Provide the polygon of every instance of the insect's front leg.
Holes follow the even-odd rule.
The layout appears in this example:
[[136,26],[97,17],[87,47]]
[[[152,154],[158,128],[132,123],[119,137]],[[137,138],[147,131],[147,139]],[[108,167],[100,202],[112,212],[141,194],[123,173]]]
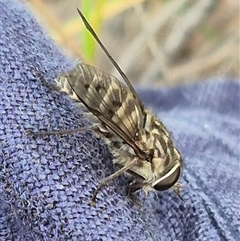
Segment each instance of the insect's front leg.
[[135,204],[139,206],[140,206],[140,202],[139,200],[134,193],[138,190],[140,190],[143,186],[143,182],[139,181],[140,182],[135,182],[131,184],[130,183],[127,187],[127,194],[133,202]]
[[117,177],[129,169],[136,164],[139,159],[140,158],[136,157],[134,159],[125,166],[124,166],[120,169],[111,175],[106,178],[104,178],[98,186],[96,190],[94,192],[92,197],[90,201],[90,205],[95,205],[96,198],[98,193],[102,188],[103,187],[109,182]]
[[185,187],[181,184],[180,183],[176,183],[173,187],[173,190],[178,197],[183,201],[184,201],[184,200],[181,195],[180,189]]

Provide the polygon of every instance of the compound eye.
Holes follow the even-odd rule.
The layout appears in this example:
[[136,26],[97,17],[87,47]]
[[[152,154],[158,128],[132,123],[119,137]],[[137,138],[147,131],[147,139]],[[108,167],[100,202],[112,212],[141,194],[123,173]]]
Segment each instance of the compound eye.
[[154,184],[154,189],[158,191],[162,191],[166,190],[170,188],[178,181],[181,171],[181,167],[179,165],[177,168],[172,171],[171,169],[170,174],[168,172],[165,176],[167,177],[165,178],[163,177],[161,181],[159,181],[155,186]]

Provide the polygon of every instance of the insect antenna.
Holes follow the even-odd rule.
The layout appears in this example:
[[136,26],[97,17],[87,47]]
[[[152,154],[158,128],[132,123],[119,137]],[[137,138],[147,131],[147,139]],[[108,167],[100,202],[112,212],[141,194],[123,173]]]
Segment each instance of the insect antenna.
[[120,67],[110,54],[101,41],[93,29],[84,16],[81,11],[77,8],[77,10],[86,28],[91,34],[100,46],[109,59],[117,70],[127,85],[130,89],[135,98],[139,100],[138,101],[142,109],[143,112],[144,110],[144,106],[142,102],[137,93],[131,84],[125,73],[124,73]]

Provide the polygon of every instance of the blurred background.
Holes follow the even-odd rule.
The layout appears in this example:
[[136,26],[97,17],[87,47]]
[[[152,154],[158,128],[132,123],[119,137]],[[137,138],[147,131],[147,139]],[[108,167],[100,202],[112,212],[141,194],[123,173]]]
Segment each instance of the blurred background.
[[133,84],[157,86],[164,85],[172,86],[214,78],[239,78],[239,0],[144,0],[60,0],[31,0],[25,2],[36,17],[38,21],[65,53],[75,59],[88,63],[120,78],[111,64],[95,41],[86,30],[76,10],[77,6],[81,10],[108,50],[129,78]]

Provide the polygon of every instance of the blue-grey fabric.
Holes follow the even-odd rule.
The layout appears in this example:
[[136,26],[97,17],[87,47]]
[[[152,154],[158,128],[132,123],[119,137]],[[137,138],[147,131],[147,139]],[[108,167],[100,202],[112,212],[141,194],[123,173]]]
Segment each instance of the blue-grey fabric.
[[123,176],[114,180],[99,193],[96,206],[89,206],[88,203],[93,191],[102,178],[114,172],[114,169],[108,149],[103,140],[97,138],[89,131],[66,136],[50,136],[34,138],[25,135],[25,130],[51,130],[70,129],[87,123],[81,111],[68,96],[45,87],[40,79],[33,74],[37,69],[49,83],[60,73],[67,70],[74,65],[73,61],[67,59],[42,30],[23,4],[15,0],[6,1],[0,0],[0,7],[0,188],[0,240],[94,240],[169,241],[238,240],[240,236],[239,151],[239,82],[232,80],[209,80],[196,84],[168,89],[142,89],[138,91],[148,107],[153,109],[173,134],[174,140],[184,158],[184,170],[180,181],[185,187],[182,192],[184,202],[177,198],[171,190],[156,194],[152,193],[147,198],[141,192],[137,194],[141,201],[141,207],[135,206],[124,193],[127,179]]

